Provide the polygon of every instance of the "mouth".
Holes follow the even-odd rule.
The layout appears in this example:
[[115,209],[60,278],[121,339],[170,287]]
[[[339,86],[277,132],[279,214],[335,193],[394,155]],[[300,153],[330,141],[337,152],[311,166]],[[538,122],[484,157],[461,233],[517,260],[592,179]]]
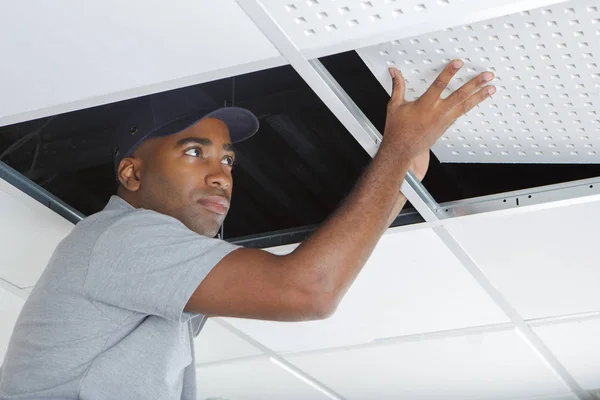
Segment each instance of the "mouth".
[[200,200],[199,203],[205,208],[212,212],[217,214],[222,215],[226,214],[229,208],[229,201],[225,197],[219,196],[209,196]]

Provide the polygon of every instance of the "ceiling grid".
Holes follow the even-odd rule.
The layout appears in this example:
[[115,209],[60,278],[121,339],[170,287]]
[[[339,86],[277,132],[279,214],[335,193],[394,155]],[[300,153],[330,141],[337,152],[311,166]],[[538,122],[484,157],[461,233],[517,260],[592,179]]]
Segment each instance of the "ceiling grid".
[[[334,91],[328,81],[334,80],[322,71],[318,71],[321,64],[313,60],[309,62],[299,50],[300,46],[292,41],[294,34],[286,31],[286,25],[277,24],[276,17],[270,14],[266,5],[257,0],[237,0],[239,4],[293,67],[361,144],[373,156],[373,146],[379,146],[381,136],[368,129],[369,123],[365,116],[359,112],[353,102],[342,90]],[[568,371],[528,325],[523,318],[486,276],[482,270],[444,226],[440,225],[434,228],[436,234],[496,304],[511,320],[520,336],[535,352],[564,384],[580,399],[589,399],[590,395],[583,389]],[[420,183],[415,181],[409,185],[405,183],[402,188],[408,186],[414,193],[405,193],[412,203],[414,196],[417,203],[416,208],[421,212],[426,221],[436,221],[441,219],[437,204],[427,203],[422,196],[415,196],[417,189],[422,193],[428,193]],[[303,2],[309,7],[320,5],[319,0],[310,0]],[[286,6],[286,12],[297,12],[297,3]],[[385,69],[389,66],[385,59],[380,58],[378,66]],[[361,1],[362,6],[369,8],[372,3]],[[493,25],[488,28],[491,36],[497,36],[493,31]],[[532,12],[526,10],[521,14],[530,17]],[[389,74],[387,79],[381,83],[390,86]],[[414,45],[420,45],[419,39],[412,39]],[[468,73],[476,73],[467,67],[463,70]],[[592,7],[585,10],[593,13],[597,11]],[[307,21],[296,20],[296,24],[300,25]],[[309,37],[315,34],[309,31],[305,36]],[[423,80],[423,85],[427,85],[427,80]],[[352,116],[348,124],[348,115]],[[380,49],[377,54],[381,56]],[[484,23],[484,27],[490,24]],[[492,37],[488,40],[496,40]]]

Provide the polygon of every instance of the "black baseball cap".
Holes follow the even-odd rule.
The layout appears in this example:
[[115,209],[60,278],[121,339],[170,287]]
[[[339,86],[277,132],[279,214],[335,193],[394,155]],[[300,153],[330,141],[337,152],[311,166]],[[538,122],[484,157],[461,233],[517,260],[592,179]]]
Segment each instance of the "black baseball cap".
[[153,137],[163,137],[178,133],[184,130],[205,118],[215,118],[221,120],[227,125],[232,143],[238,143],[251,137],[258,131],[259,122],[256,116],[249,110],[237,107],[220,107],[203,91],[197,87],[190,87],[154,94],[137,99],[128,103],[127,116],[117,128],[114,152],[114,165],[115,175],[119,164],[122,159],[129,156],[146,140]]

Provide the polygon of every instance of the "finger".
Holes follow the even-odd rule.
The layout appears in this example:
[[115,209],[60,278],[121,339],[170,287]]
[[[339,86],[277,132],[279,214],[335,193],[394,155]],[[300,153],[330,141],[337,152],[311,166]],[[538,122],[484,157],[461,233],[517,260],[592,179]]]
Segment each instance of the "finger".
[[444,101],[447,105],[448,109],[449,110],[459,105],[464,102],[468,99],[484,85],[494,79],[494,74],[491,72],[485,72],[470,80],[460,88],[448,96]]
[[392,77],[392,92],[390,100],[392,102],[404,103],[405,98],[406,83],[402,74],[397,69],[393,67],[389,69],[390,74]]
[[451,80],[464,64],[462,60],[457,59],[448,64],[436,79],[433,83],[421,97],[421,99],[432,102],[438,100],[443,92],[446,88]]
[[475,107],[482,102],[495,93],[496,89],[494,86],[486,86],[479,91],[472,95],[465,101],[453,108],[448,115],[450,119],[448,122],[449,125],[453,123],[461,116],[466,114]]

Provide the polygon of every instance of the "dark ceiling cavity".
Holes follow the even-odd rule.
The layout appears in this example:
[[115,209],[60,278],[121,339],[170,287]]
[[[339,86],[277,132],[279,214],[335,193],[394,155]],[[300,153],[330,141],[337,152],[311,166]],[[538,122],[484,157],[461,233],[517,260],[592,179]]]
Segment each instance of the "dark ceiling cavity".
[[[261,123],[260,133],[250,140],[236,145],[239,164],[234,170],[235,189],[231,209],[224,228],[224,237],[230,239],[260,235],[267,237],[270,232],[285,230],[295,240],[302,240],[292,232],[309,232],[326,218],[346,196],[369,161],[369,157],[353,138],[291,67],[285,66],[198,85],[218,104],[246,107],[258,115]],[[110,196],[117,191],[112,172],[113,139],[116,126],[122,118],[127,101],[0,127],[0,159],[86,216],[102,209]],[[441,164],[433,157],[425,185],[438,203],[574,180],[600,176],[600,165],[517,165],[495,164]],[[322,62],[379,130],[383,130],[388,96],[354,51],[324,58]],[[420,222],[408,206],[406,213],[409,223]]]

